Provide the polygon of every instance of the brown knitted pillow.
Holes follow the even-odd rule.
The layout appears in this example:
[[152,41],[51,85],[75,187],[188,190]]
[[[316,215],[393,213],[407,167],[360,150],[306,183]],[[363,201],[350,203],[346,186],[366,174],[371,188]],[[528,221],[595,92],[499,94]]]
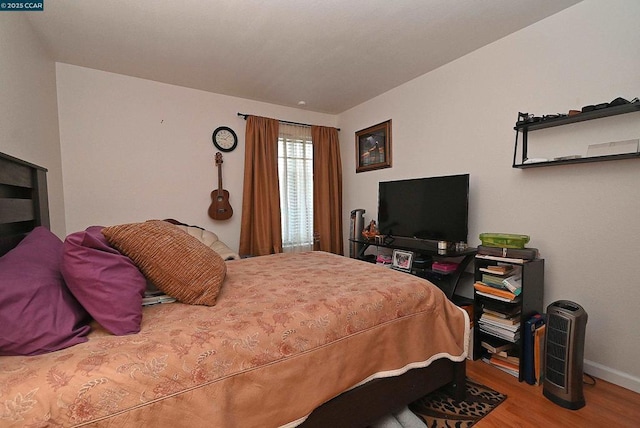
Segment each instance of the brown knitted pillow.
[[160,220],[151,220],[143,223],[135,223],[112,226],[102,229],[102,233],[111,245],[130,258],[148,279],[165,293],[184,303],[214,306],[226,274],[226,263],[216,252],[185,232],[171,224]]

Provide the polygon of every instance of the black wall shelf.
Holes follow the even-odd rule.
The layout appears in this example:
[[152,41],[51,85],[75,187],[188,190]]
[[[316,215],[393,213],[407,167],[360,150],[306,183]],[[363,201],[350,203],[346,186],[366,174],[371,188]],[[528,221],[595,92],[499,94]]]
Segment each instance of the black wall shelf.
[[[636,101],[632,103],[585,112],[574,115],[517,124],[514,128],[516,135],[512,168],[522,169],[540,167],[605,161],[638,158],[640,157],[640,152],[588,157],[582,157],[570,159],[562,159],[527,163],[528,139],[528,132],[576,123],[591,120],[624,114],[638,112],[640,111],[640,101]],[[518,139],[520,132],[522,135],[522,156],[520,164],[517,161],[518,143]]]

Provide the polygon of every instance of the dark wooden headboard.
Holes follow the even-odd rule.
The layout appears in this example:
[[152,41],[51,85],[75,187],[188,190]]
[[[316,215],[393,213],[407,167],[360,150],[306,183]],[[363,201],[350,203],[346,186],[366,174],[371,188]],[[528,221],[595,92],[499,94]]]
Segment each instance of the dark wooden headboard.
[[46,175],[47,169],[26,162],[0,152],[0,256],[14,247],[36,226],[50,227]]

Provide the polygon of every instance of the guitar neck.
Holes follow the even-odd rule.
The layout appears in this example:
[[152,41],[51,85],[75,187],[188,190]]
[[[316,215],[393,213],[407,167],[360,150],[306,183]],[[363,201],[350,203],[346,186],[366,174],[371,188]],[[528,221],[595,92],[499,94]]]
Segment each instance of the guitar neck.
[[220,163],[216,166],[218,166],[218,180],[219,184],[218,189],[219,192],[222,192],[223,188],[222,179],[222,172],[221,165]]

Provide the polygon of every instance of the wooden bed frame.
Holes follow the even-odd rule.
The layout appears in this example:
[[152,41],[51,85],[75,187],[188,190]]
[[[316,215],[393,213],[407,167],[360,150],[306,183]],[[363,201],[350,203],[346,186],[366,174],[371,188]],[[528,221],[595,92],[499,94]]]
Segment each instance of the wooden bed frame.
[[[462,400],[465,394],[465,361],[453,362],[447,359],[435,360],[428,368],[413,369],[400,376],[373,380],[361,386],[345,392],[314,410],[301,427],[365,427],[386,414],[399,410],[411,402],[449,383],[455,388],[455,399]],[[0,257],[14,247],[35,227],[42,226],[49,228],[49,218],[46,176],[46,169],[4,154],[0,153]]]
[[0,256],[15,246],[35,227],[41,226],[50,227],[49,218],[46,173],[46,169],[4,154],[0,153]]

